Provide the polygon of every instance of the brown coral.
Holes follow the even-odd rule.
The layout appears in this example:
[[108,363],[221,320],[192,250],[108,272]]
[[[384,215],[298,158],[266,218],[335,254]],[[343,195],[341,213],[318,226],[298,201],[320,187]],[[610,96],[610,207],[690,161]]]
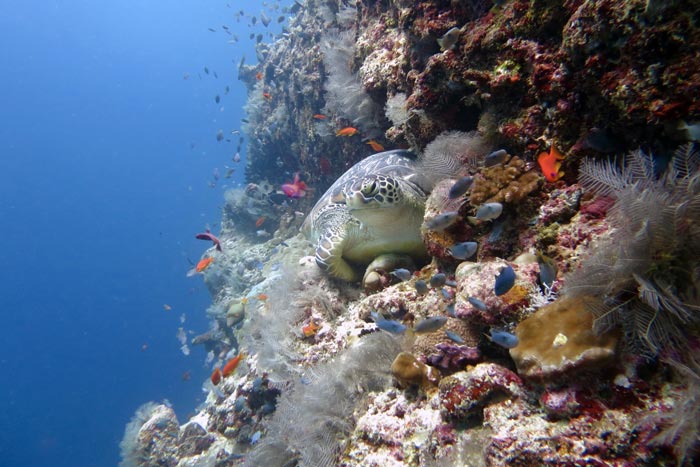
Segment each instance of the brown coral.
[[486,168],[474,176],[474,182],[472,186],[469,201],[474,207],[487,202],[515,203],[523,199],[529,194],[538,188],[542,178],[534,169],[529,168],[527,164],[517,156],[513,156],[508,163]]
[[596,335],[593,330],[593,316],[588,310],[587,306],[596,299],[592,297],[563,297],[552,303],[541,308],[534,314],[520,323],[515,332],[519,340],[518,346],[510,350],[511,356],[515,362],[520,375],[528,377],[549,377],[564,373],[574,369],[600,367],[608,363],[613,359],[619,335],[614,332]]

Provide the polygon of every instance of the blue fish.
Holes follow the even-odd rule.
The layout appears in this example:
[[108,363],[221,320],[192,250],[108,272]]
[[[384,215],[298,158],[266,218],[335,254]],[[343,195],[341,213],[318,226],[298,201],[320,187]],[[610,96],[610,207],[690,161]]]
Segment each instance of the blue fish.
[[480,311],[486,311],[487,309],[487,305],[482,301],[475,297],[469,297],[467,298],[468,302],[475,308]]
[[516,276],[515,272],[511,266],[507,265],[501,269],[500,273],[496,277],[494,287],[495,295],[498,296],[502,295],[508,292],[513,286],[515,282]]
[[505,331],[501,331],[491,328],[489,332],[491,334],[486,336],[490,341],[498,345],[507,349],[513,348],[517,346],[519,342],[518,337],[511,333]]
[[426,226],[429,230],[436,231],[442,231],[446,229],[456,222],[459,216],[458,211],[449,211],[437,215],[426,221]]
[[390,273],[395,276],[395,277],[403,282],[404,282],[410,279],[412,275],[410,271],[407,269],[403,268],[399,268],[395,270]]
[[386,331],[393,334],[401,334],[405,332],[407,328],[405,325],[398,321],[394,320],[388,320],[384,318],[378,313],[375,311],[371,311],[371,316],[379,329]]
[[463,338],[454,332],[452,331],[446,330],[445,333],[448,338],[454,342],[458,344],[464,344],[465,342]]
[[451,246],[448,250],[452,257],[456,259],[463,260],[467,259],[471,257],[476,253],[478,246],[477,242],[462,242]]
[[446,306],[445,310],[449,316],[456,318],[455,309],[455,303],[450,303],[450,304]]
[[424,295],[429,292],[429,288],[424,280],[420,279],[415,282],[415,288],[418,294],[423,295]]
[[447,279],[445,274],[443,273],[435,273],[430,279],[430,286],[433,288],[437,288],[442,287],[445,283]]
[[417,334],[428,333],[436,331],[442,327],[447,321],[447,317],[443,316],[436,316],[424,319],[417,323],[414,327],[414,332]]
[[490,153],[485,157],[484,162],[484,167],[489,167],[504,163],[508,159],[508,155],[507,150],[501,149]]
[[452,186],[449,191],[448,195],[449,199],[454,199],[458,198],[466,193],[471,186],[473,182],[473,176],[465,176],[456,181]]

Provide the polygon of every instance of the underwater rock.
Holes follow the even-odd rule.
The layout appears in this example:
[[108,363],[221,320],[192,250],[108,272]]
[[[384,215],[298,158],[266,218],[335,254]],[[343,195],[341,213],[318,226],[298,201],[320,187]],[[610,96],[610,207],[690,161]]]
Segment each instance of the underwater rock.
[[596,298],[591,297],[569,298],[563,297],[541,308],[532,315],[521,322],[515,329],[515,333],[519,340],[519,345],[509,351],[517,366],[519,374],[527,377],[548,378],[583,369],[597,369],[610,364],[614,359],[619,336],[618,332],[608,332],[598,336],[593,332],[593,315],[588,310],[587,305]]
[[395,358],[391,366],[391,373],[401,385],[406,386],[415,385],[426,391],[436,386],[440,378],[440,375],[438,370],[417,360],[415,356],[407,352],[401,352]]
[[480,363],[471,370],[456,373],[441,380],[439,386],[441,412],[444,419],[459,421],[466,421],[474,417],[481,419],[481,411],[484,406],[503,400],[516,398],[524,396],[523,383],[519,376],[506,368],[492,363]]

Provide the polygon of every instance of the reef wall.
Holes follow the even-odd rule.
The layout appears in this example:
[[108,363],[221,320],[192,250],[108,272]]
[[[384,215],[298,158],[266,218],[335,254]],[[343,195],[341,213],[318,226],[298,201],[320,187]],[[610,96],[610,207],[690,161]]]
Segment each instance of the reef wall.
[[[497,466],[637,466],[690,465],[697,461],[700,364],[694,356],[700,344],[700,156],[689,143],[698,139],[700,114],[700,2],[635,0],[369,1],[301,1],[286,31],[273,44],[258,44],[258,65],[242,65],[238,73],[249,89],[247,188],[227,193],[220,238],[222,250],[203,276],[212,296],[211,329],[191,342],[206,347],[214,374],[204,385],[209,397],[193,418],[181,425],[167,406],[149,405],[139,410],[122,443],[124,466],[413,466],[446,465]],[[383,149],[408,148],[420,155],[456,151],[460,174],[471,177],[471,187],[454,197],[456,178],[438,181],[427,199],[421,233],[431,260],[406,275],[380,269],[371,288],[332,279],[315,265],[313,245],[298,232],[311,207],[338,177],[359,161]],[[289,197],[278,189],[296,174],[310,187],[302,196]],[[448,211],[458,214],[453,224],[436,230],[429,221]],[[480,214],[482,206],[498,204],[498,215]],[[623,162],[610,156],[632,154]],[[467,256],[468,241],[477,249]]]

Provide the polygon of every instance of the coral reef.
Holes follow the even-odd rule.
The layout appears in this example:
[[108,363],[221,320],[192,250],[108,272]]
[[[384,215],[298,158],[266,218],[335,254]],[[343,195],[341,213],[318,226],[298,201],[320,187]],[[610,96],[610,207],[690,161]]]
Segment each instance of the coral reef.
[[[182,427],[166,405],[150,405],[138,411],[122,442],[124,466],[168,465],[371,466],[627,466],[694,465],[698,464],[698,322],[700,189],[697,152],[683,145],[664,170],[663,162],[679,144],[698,137],[700,74],[696,65],[700,39],[696,0],[665,2],[641,0],[503,1],[307,0],[295,2],[287,30],[272,43],[256,45],[258,64],[239,66],[239,78],[248,85],[246,189],[228,192],[222,214],[221,251],[208,250],[213,262],[201,275],[213,298],[207,314],[212,324],[194,339],[208,351],[206,364],[216,368],[235,355],[247,354],[234,374],[202,386],[208,398]],[[405,263],[381,257],[363,284],[334,280],[316,267],[313,247],[298,233],[314,202],[344,173],[381,147],[408,149],[421,157],[416,175],[427,200],[415,223],[430,259]],[[300,198],[289,198],[278,190],[297,175],[310,187]],[[537,154],[560,151],[555,174],[541,175]],[[501,202],[500,217],[474,221],[478,209],[486,202]],[[477,244],[475,255],[462,259],[450,250],[465,241]],[[451,197],[457,177],[473,176],[472,186]],[[505,291],[495,285],[504,268],[516,277]],[[495,147],[513,156],[487,164],[486,156]],[[378,241],[391,245],[397,233],[384,228]],[[511,334],[518,339],[514,348],[492,337]],[[447,214],[453,224],[435,227],[431,221]],[[636,150],[624,163],[608,157]],[[349,126],[357,127],[341,136],[336,132]],[[438,325],[421,330],[425,319]]]

